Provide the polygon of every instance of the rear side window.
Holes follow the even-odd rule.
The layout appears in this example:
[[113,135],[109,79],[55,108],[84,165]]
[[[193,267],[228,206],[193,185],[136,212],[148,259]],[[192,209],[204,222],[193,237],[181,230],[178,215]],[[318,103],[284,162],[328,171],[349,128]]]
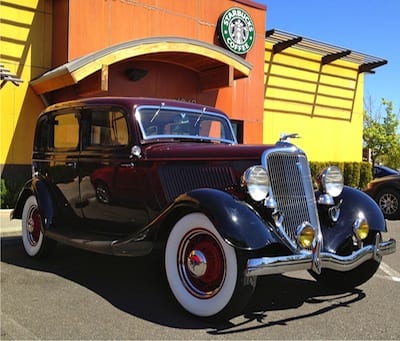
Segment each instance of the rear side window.
[[57,115],[54,118],[53,125],[54,123],[54,149],[77,149],[79,142],[79,122],[74,111],[73,113],[68,113]]
[[112,147],[127,146],[129,138],[127,123],[123,112],[117,110],[101,109],[91,111],[90,116],[90,130],[89,146],[97,146]]
[[43,152],[48,150],[52,143],[50,140],[51,135],[50,134],[50,126],[48,118],[44,115],[38,122],[36,130],[36,133],[34,147],[35,151]]
[[79,121],[75,112],[61,113],[63,114],[56,113],[52,113],[47,116],[42,116],[38,122],[36,131],[34,149],[39,152],[43,152],[56,149],[64,150],[69,149],[77,149],[79,145]]

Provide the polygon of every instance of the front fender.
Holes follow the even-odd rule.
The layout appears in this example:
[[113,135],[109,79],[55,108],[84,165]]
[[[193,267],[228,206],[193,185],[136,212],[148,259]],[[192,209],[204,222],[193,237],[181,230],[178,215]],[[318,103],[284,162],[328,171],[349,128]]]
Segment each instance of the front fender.
[[343,201],[340,207],[340,217],[337,223],[332,226],[321,226],[324,238],[324,249],[333,252],[337,250],[341,243],[352,236],[353,232],[353,224],[360,215],[363,215],[366,219],[370,227],[370,230],[381,232],[387,232],[386,222],[380,209],[373,199],[363,192],[354,188],[345,186],[342,193],[338,199]]
[[233,246],[245,250],[252,250],[259,249],[274,243],[280,242],[274,235],[271,229],[256,211],[249,205],[242,201],[236,199],[229,194],[223,191],[215,189],[196,189],[177,198],[173,204],[172,209],[178,209],[184,206],[189,206],[206,214],[224,239]]

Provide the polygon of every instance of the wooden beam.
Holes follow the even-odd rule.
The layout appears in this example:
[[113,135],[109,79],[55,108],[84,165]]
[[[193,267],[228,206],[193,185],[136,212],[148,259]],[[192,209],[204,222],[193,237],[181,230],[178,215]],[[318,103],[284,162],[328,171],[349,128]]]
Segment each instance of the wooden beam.
[[340,59],[350,54],[351,52],[351,50],[346,50],[341,52],[333,53],[329,54],[322,57],[322,65],[328,64],[338,59]]
[[233,85],[234,77],[234,70],[232,66],[226,65],[213,69],[204,71],[200,73],[199,78],[200,87],[201,91],[208,91],[217,89],[225,87],[229,87]]
[[277,43],[273,45],[273,54],[275,54],[281,52],[286,49],[293,46],[302,41],[303,38],[301,37],[297,37],[295,38]]
[[102,65],[101,74],[101,91],[108,91],[108,65],[104,64]]

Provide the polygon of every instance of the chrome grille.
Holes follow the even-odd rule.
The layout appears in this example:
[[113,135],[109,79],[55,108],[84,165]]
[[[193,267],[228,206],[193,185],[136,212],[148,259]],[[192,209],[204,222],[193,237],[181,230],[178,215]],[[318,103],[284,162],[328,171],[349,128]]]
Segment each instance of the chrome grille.
[[305,222],[310,222],[319,233],[319,223],[315,199],[308,162],[306,156],[297,150],[294,153],[292,148],[284,148],[281,150],[267,152],[264,156],[265,165],[269,173],[271,184],[271,193],[277,204],[277,209],[284,215],[283,224],[284,233],[294,246],[296,244],[296,231],[298,226]]

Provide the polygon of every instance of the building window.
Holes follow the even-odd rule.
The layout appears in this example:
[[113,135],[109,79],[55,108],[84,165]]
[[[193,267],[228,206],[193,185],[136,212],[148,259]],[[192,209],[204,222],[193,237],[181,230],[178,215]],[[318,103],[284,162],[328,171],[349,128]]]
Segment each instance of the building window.
[[243,143],[243,130],[244,124],[242,120],[231,120],[232,128],[233,126],[234,133],[238,142],[239,143]]

